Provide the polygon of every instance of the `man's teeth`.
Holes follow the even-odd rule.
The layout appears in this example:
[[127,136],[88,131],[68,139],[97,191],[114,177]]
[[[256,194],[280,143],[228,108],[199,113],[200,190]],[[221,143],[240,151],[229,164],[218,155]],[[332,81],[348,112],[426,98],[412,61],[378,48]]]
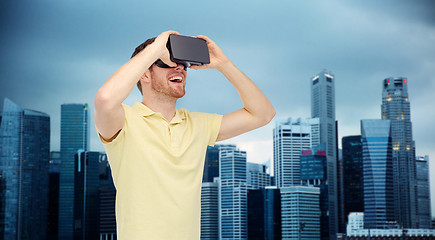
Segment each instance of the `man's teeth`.
[[182,77],[178,76],[174,76],[176,77],[171,77],[169,80],[172,82],[181,82],[182,81]]

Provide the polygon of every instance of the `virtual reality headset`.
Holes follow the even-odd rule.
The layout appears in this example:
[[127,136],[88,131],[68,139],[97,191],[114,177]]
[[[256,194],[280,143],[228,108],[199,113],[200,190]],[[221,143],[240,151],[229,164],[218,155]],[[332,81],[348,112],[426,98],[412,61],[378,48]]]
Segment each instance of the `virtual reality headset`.
[[210,58],[207,43],[205,40],[198,38],[184,36],[178,35],[170,35],[167,43],[167,47],[169,51],[171,61],[184,65],[185,69],[186,69],[192,65],[202,65],[210,63]]

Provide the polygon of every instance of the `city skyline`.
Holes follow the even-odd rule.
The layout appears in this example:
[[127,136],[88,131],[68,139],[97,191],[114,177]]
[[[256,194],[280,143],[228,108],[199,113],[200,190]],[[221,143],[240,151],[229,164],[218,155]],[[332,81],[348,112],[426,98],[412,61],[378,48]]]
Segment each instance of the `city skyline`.
[[[431,70],[435,68],[435,36],[434,3],[427,1],[393,1],[354,3],[339,1],[301,3],[297,2],[277,2],[266,5],[258,2],[247,2],[231,3],[231,8],[216,3],[187,4],[171,8],[171,2],[154,4],[136,2],[105,4],[99,1],[87,2],[30,2],[25,3],[1,2],[2,9],[6,9],[0,16],[3,23],[1,45],[0,99],[7,97],[24,108],[37,110],[51,115],[51,151],[60,150],[60,104],[65,103],[89,103],[92,123],[93,98],[97,90],[108,77],[129,58],[133,49],[147,38],[154,36],[167,29],[174,29],[185,35],[205,34],[212,38],[234,62],[238,66],[253,79],[271,100],[277,111],[276,119],[266,127],[222,143],[233,143],[248,153],[248,162],[263,162],[273,159],[272,146],[272,131],[275,121],[280,118],[305,118],[310,116],[310,81],[315,74],[324,69],[333,72],[336,80],[336,118],[338,122],[339,143],[343,136],[360,135],[360,119],[381,119],[382,80],[389,77],[406,77],[408,81],[413,131],[417,155],[429,155],[429,160],[435,158],[435,127],[431,123],[435,117],[432,107],[434,101],[435,81]],[[186,107],[192,111],[203,111],[224,114],[237,109],[241,103],[231,85],[216,71],[208,70],[200,71],[188,70],[187,96],[179,102],[179,107]],[[104,151],[91,124],[91,150]],[[130,105],[141,98],[139,93],[135,88],[126,103]],[[435,174],[435,167],[431,164],[431,175]],[[222,19],[223,13],[234,17]],[[163,12],[169,13],[163,18],[158,16]]]

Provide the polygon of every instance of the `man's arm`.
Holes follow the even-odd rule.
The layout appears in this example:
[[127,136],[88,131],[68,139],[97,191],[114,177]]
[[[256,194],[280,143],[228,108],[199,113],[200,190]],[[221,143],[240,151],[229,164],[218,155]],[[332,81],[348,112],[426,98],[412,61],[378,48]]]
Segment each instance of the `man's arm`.
[[244,106],[244,107],[234,112],[224,115],[217,141],[220,141],[234,137],[265,125],[271,121],[275,115],[275,110],[271,103],[260,89],[241,71],[227,58],[219,47],[211,40],[205,36],[196,36],[205,40],[206,40],[209,48],[210,56],[210,64],[201,66],[190,66],[194,69],[211,68],[215,68],[221,72],[232,84],[238,92]]
[[148,46],[115,72],[103,85],[98,91],[95,97],[94,103],[95,109],[95,115],[94,120],[98,131],[104,139],[113,139],[122,128],[124,124],[125,113],[121,103],[126,99],[143,75],[149,73],[150,66],[158,59],[160,59],[172,67],[175,63],[171,62],[169,58],[169,53],[166,47],[167,40],[170,34],[179,34],[174,31],[167,31],[159,35],[152,44]]

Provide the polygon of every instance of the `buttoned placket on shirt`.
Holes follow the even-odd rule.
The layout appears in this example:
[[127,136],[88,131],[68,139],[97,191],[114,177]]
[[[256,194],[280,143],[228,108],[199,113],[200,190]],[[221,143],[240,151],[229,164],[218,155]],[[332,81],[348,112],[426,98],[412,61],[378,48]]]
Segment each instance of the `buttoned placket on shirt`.
[[180,136],[178,136],[175,129],[185,118],[185,116],[181,115],[179,111],[180,110],[176,110],[176,113],[172,120],[169,122],[165,119],[161,113],[152,111],[152,110],[142,103],[136,102],[135,105],[135,109],[140,112],[143,116],[144,117],[152,117],[153,114],[155,118],[156,117],[161,118],[161,121],[165,123],[167,134],[165,135],[167,135],[170,141],[170,147],[172,151],[178,151],[180,146],[181,142]]
[[180,137],[177,133],[175,128],[177,128],[178,124],[179,124],[183,121],[184,117],[180,116],[180,114],[178,110],[177,110],[175,115],[171,121],[169,122],[160,114],[162,113],[157,113],[164,121],[167,126],[169,138],[170,140],[170,146],[172,150],[177,151],[178,151],[181,143],[180,141]]

